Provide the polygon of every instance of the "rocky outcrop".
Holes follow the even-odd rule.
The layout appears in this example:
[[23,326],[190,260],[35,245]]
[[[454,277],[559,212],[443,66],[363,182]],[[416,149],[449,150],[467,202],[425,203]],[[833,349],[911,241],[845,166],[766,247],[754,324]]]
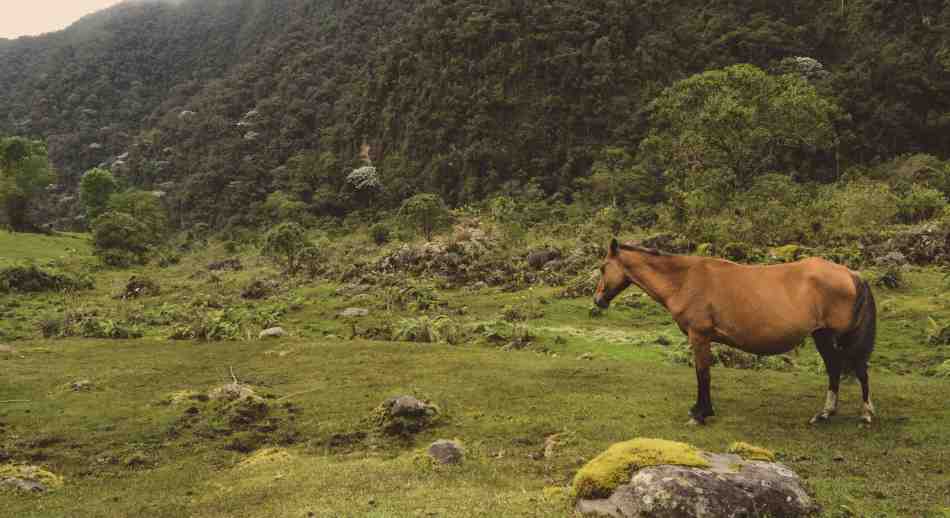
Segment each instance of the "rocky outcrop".
[[706,518],[768,516],[777,518],[811,516],[819,513],[819,507],[805,489],[802,479],[792,470],[780,463],[754,459],[770,458],[772,452],[745,444],[731,449],[739,454],[718,454],[701,451],[682,443],[652,439],[638,439],[616,445],[584,467],[575,478],[575,492],[580,496],[575,508],[580,514],[626,518]]

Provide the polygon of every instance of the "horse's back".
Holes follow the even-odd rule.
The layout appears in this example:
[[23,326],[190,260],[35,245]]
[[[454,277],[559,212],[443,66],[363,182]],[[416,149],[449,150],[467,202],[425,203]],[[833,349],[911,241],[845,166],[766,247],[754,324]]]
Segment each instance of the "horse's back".
[[764,352],[768,345],[776,345],[775,352],[817,329],[829,327],[841,333],[850,326],[853,305],[857,292],[853,272],[841,265],[819,258],[809,258],[795,262],[776,265],[746,265],[716,260],[704,261],[694,277],[695,281],[703,284],[704,298],[713,312],[712,318],[717,333],[734,345],[752,352]]

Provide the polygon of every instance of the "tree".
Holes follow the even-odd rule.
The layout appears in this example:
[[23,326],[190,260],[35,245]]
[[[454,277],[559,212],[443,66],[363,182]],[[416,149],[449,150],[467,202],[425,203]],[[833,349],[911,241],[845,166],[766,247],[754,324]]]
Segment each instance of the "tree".
[[144,264],[147,260],[147,254],[153,245],[149,238],[151,232],[144,222],[140,221],[133,216],[123,212],[107,211],[92,222],[92,232],[94,252],[103,262],[112,266],[123,267],[133,264]]
[[82,177],[80,184],[80,200],[85,210],[88,221],[92,221],[106,211],[109,202],[109,198],[117,191],[118,185],[114,177],[110,171],[98,168],[94,168],[86,172]]
[[36,227],[35,222],[30,221],[29,210],[55,178],[51,169],[45,144],[41,142],[18,137],[0,139],[0,202],[6,222],[14,231],[27,231]]
[[806,157],[814,157],[835,147],[837,139],[834,123],[839,112],[834,103],[823,97],[800,74],[770,75],[752,65],[743,64],[699,74],[678,82],[663,91],[651,106],[651,131],[641,144],[641,151],[650,163],[665,171],[671,187],[682,192],[715,188],[731,191],[748,188],[755,177],[770,172],[789,172]]
[[125,192],[111,195],[108,202],[108,210],[128,214],[145,226],[146,240],[152,246],[159,244],[165,236],[168,226],[167,213],[159,197],[148,191],[130,190]]
[[310,244],[306,237],[304,229],[299,224],[292,222],[285,222],[274,227],[266,233],[262,254],[273,259],[277,263],[283,265],[290,275],[295,275],[299,267],[299,262],[301,254]]
[[418,194],[404,201],[400,210],[400,215],[411,225],[419,229],[427,241],[431,241],[434,230],[447,223],[450,215],[441,198],[435,194]]

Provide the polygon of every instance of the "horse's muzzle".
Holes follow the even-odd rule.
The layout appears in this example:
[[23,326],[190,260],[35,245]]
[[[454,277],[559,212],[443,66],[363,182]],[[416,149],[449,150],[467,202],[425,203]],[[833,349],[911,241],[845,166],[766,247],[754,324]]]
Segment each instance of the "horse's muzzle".
[[608,309],[610,304],[609,300],[602,296],[595,296],[594,301],[595,305],[602,309]]

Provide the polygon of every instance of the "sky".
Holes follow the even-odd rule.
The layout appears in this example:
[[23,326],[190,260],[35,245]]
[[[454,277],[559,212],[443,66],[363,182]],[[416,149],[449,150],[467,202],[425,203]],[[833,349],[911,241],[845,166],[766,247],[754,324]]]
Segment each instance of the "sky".
[[26,35],[37,35],[63,29],[87,14],[103,9],[121,2],[123,0],[2,0],[2,16],[0,16],[0,38],[13,38]]

